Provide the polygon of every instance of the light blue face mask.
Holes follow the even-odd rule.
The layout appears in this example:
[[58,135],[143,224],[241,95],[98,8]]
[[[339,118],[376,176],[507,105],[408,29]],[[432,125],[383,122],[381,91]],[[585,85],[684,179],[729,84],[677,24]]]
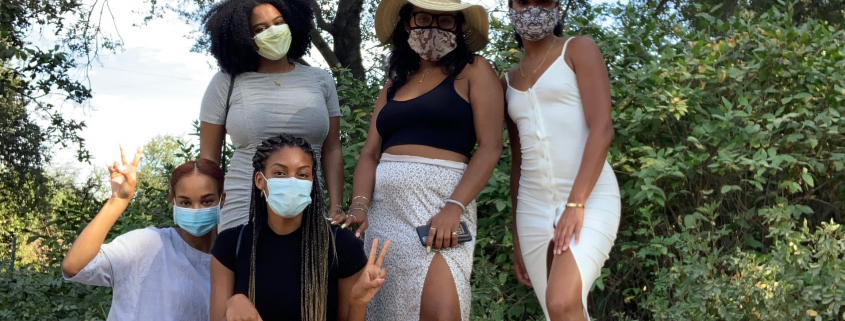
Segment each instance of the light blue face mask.
[[261,173],[267,183],[267,191],[263,192],[268,203],[273,212],[278,215],[285,218],[293,218],[299,215],[312,201],[310,194],[312,186],[311,181],[294,178],[276,178],[268,179]]
[[173,210],[174,222],[180,227],[192,235],[197,237],[202,236],[208,233],[217,225],[219,217],[219,204],[212,207],[197,209],[187,208],[176,206],[174,203]]

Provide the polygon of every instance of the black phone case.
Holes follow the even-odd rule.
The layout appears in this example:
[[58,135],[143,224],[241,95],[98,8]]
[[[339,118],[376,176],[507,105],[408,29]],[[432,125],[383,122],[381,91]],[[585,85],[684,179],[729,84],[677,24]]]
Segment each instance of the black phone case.
[[[459,225],[459,230],[457,231],[458,235],[458,243],[463,243],[472,240],[472,237],[465,222],[461,221]],[[427,240],[430,230],[430,225],[424,225],[422,226],[418,226],[416,229],[417,232],[422,245],[426,247]]]

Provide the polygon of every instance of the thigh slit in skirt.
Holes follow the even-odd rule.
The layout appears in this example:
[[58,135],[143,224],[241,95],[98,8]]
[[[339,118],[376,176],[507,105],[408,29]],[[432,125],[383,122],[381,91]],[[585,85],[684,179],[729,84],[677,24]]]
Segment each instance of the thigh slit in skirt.
[[[388,270],[387,280],[368,306],[367,321],[419,320],[422,290],[429,267],[436,252],[427,253],[416,232],[416,227],[423,225],[445,205],[445,200],[449,198],[462,177],[467,164],[450,161],[411,156],[383,154],[376,171],[375,187],[368,217],[369,226],[365,234],[365,244],[370,244],[374,238],[392,240],[391,248],[382,265]],[[460,218],[467,224],[474,241],[466,242],[452,248],[439,250],[450,269],[458,292],[462,320],[469,320],[471,297],[470,279],[476,232],[476,205],[474,200]]]

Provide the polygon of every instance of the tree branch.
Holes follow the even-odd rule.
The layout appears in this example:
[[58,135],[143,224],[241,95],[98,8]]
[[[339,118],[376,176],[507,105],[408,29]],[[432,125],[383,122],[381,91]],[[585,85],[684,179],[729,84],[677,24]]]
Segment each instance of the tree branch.
[[[333,26],[324,19],[323,12],[321,7],[319,3],[315,0],[311,0],[311,3],[315,11],[316,22],[316,26],[323,30],[328,32],[330,34],[334,35],[334,30]],[[312,32],[312,39],[317,37],[313,37],[314,33]],[[313,43],[317,46],[316,42]]]
[[656,7],[655,11],[654,12],[654,18],[656,18],[665,10],[666,4],[667,4],[669,0],[660,0],[660,1]]
[[339,60],[337,56],[329,45],[326,41],[322,36],[319,30],[313,28],[311,32],[312,44],[316,47],[328,64],[330,68],[336,67],[340,64]]
[[563,13],[563,15],[561,21],[567,21],[571,8],[572,10],[573,0],[568,0],[565,8],[562,13]]

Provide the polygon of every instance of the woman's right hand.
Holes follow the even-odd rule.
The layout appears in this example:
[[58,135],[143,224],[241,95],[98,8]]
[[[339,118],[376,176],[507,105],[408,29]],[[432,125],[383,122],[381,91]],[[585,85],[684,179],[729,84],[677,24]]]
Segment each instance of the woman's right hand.
[[514,244],[514,252],[513,257],[514,271],[516,275],[518,282],[529,287],[533,287],[526,269],[521,251],[519,248],[519,244]]
[[245,295],[241,294],[236,294],[226,301],[226,310],[225,321],[263,321],[259,315],[255,307]]
[[331,217],[331,225],[341,225],[342,229],[355,224],[359,225],[354,235],[358,238],[361,238],[361,234],[365,232],[368,227],[368,222],[367,213],[364,209],[358,208],[353,208],[346,213],[338,212],[334,213]]
[[115,198],[130,201],[134,194],[137,181],[137,167],[143,155],[143,149],[139,148],[132,162],[131,163],[127,162],[122,146],[121,147],[121,160],[122,164],[116,162],[112,165],[108,167],[112,192],[112,198]]

